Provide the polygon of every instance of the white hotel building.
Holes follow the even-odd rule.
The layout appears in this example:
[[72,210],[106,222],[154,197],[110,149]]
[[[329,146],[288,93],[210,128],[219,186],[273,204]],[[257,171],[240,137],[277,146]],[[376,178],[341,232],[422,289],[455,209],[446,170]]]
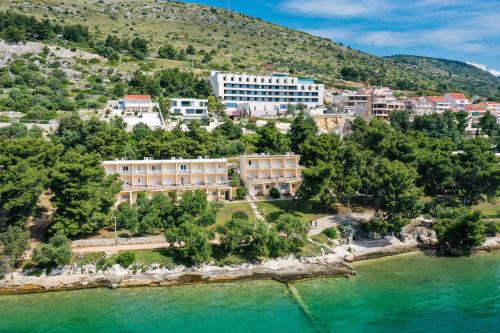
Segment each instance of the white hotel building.
[[237,117],[242,115],[253,116],[267,116],[271,117],[286,113],[289,105],[297,105],[302,104],[309,108],[314,108],[323,105],[324,93],[324,85],[315,83],[311,80],[292,77],[285,73],[275,73],[269,76],[260,76],[244,74],[223,73],[218,71],[212,71],[210,81],[215,95],[224,101],[228,115],[233,117]]
[[175,116],[181,116],[184,120],[200,119],[204,117],[208,116],[208,99],[178,98],[171,98],[171,104],[170,113]]

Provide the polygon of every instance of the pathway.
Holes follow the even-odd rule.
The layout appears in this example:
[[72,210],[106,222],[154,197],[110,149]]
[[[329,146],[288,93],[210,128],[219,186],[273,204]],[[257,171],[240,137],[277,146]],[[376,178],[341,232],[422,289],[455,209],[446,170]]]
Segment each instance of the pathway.
[[156,249],[167,248],[171,245],[167,242],[161,242],[163,243],[140,244],[119,245],[103,246],[76,247],[72,248],[73,253],[81,254],[95,252],[103,252],[107,254],[112,254],[116,253],[120,251],[143,250],[149,250]]
[[250,195],[248,195],[245,197],[251,208],[253,213],[258,220],[263,221],[264,219],[264,218],[260,213],[257,208],[255,201]]
[[324,229],[335,226],[344,224],[350,221],[355,220],[363,219],[368,220],[373,217],[373,212],[367,212],[365,213],[352,213],[350,216],[346,214],[335,214],[320,218],[314,221],[312,221],[312,225],[309,231],[309,235],[316,235],[321,233]]

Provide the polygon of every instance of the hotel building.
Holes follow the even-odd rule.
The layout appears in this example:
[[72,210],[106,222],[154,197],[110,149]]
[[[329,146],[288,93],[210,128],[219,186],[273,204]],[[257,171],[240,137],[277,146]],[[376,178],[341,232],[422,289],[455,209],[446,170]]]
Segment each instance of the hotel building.
[[171,104],[170,113],[175,116],[182,116],[182,118],[187,120],[196,119],[200,119],[204,117],[208,116],[208,99],[201,99],[179,98],[171,98]]
[[469,100],[464,94],[460,93],[445,93],[444,98],[451,104],[451,108],[455,111],[464,110],[466,110],[466,106],[470,104]]
[[323,105],[324,93],[324,85],[315,83],[311,80],[292,77],[285,73],[275,73],[269,76],[262,76],[242,74],[224,73],[217,71],[211,71],[210,81],[215,95],[224,101],[228,115],[234,117],[238,117],[243,115],[250,116],[266,116],[271,117],[286,113],[290,105],[297,105],[302,104],[309,108],[313,108]]
[[409,111],[415,116],[428,115],[433,113],[433,104],[425,97],[414,97],[407,99],[405,102],[405,108]]
[[434,113],[438,113],[439,114],[443,113],[447,110],[451,110],[452,106],[450,102],[444,97],[442,96],[427,96],[428,101],[429,100],[432,105],[432,109]]
[[126,202],[135,203],[139,192],[146,192],[149,197],[157,193],[169,194],[174,200],[179,199],[184,192],[198,190],[206,192],[208,200],[215,201],[232,200],[232,194],[228,179],[228,159],[210,159],[201,157],[197,159],[185,159],[155,160],[151,159],[137,160],[118,160],[101,162],[107,175],[118,173],[123,184],[122,189],[118,195],[117,203]]
[[302,168],[299,164],[300,159],[300,155],[289,153],[284,155],[270,155],[264,154],[244,155],[240,157],[240,176],[248,190],[250,195],[269,195],[271,188],[277,188],[284,195],[295,195],[297,192],[302,182],[302,175],[301,177]]

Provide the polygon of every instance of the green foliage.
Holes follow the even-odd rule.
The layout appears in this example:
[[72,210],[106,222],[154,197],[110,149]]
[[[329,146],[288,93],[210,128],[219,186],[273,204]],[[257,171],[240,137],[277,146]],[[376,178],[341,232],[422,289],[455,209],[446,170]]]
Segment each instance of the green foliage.
[[479,121],[479,125],[483,133],[487,134],[488,136],[492,137],[495,135],[499,135],[500,129],[500,125],[496,122],[496,117],[492,115],[490,111],[487,111]]
[[485,239],[486,231],[483,221],[481,219],[481,214],[477,211],[471,213],[464,209],[448,209],[439,212],[438,217],[438,223],[434,224],[434,229],[438,237],[440,247],[445,253],[456,254],[468,253],[474,246],[477,246],[483,243]]
[[0,233],[0,243],[3,247],[3,254],[9,257],[10,263],[13,267],[16,267],[24,253],[29,247],[29,238],[30,240],[29,232],[25,231],[17,226],[10,226],[2,233]]
[[281,193],[278,189],[273,187],[273,188],[270,189],[269,193],[272,198],[277,199],[281,197]]
[[50,268],[61,267],[65,265],[70,263],[71,258],[72,254],[69,242],[65,235],[61,233],[58,233],[52,236],[47,244],[43,243],[39,245],[34,249],[32,257],[32,262],[37,266],[43,268]]
[[257,133],[258,137],[256,144],[257,152],[261,153],[278,154],[283,154],[289,151],[290,149],[289,141],[286,135],[279,132],[274,121],[268,121],[267,124],[257,129]]
[[117,257],[115,258],[115,262],[124,268],[128,268],[129,267],[135,262],[136,258],[136,256],[134,252],[126,251],[128,252],[123,252],[119,253]]
[[208,261],[212,255],[212,251],[207,233],[202,228],[191,222],[186,222],[177,227],[172,228],[166,231],[166,240],[172,243],[183,244],[182,246],[175,248],[179,256],[182,260],[191,264],[200,264]]
[[55,232],[59,231],[70,236],[90,233],[110,223],[110,210],[116,199],[116,195],[122,187],[116,175],[106,176],[97,154],[82,154],[75,150],[70,150],[55,164],[51,173],[50,187],[54,194],[53,201],[57,209],[53,217],[53,224],[50,231]]
[[335,227],[328,227],[330,228],[325,228],[322,232],[324,235],[331,239],[336,239],[338,237],[337,230]]
[[290,136],[290,141],[291,151],[299,153],[301,152],[300,146],[309,138],[315,137],[319,130],[315,122],[311,116],[307,115],[301,111],[293,120],[291,125],[289,134]]
[[248,191],[246,187],[244,186],[239,186],[236,191],[236,194],[238,198],[244,198],[248,193]]

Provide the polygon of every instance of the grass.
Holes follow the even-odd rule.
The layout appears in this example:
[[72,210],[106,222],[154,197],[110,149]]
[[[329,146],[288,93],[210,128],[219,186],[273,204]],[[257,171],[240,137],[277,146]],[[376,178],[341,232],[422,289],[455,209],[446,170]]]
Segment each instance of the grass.
[[242,211],[246,213],[247,213],[250,218],[250,219],[254,218],[252,210],[250,206],[247,202],[242,202],[244,203],[225,203],[221,209],[219,211],[216,218],[216,225],[220,225],[224,224],[230,220],[233,213],[237,211]]
[[484,202],[478,204],[472,207],[472,210],[476,210],[480,211],[483,215],[485,217],[496,218],[500,218],[500,198],[496,198],[495,202],[494,203]]
[[294,215],[302,219],[303,221],[308,222],[333,214],[337,212],[334,208],[328,207],[315,200],[307,201],[297,199],[293,200],[262,201],[256,203],[258,209],[270,222],[274,221],[281,215],[286,213]]
[[75,255],[72,259],[73,263],[80,265],[84,265],[91,264],[95,263],[102,259],[106,257],[106,254],[103,252],[90,252],[92,253],[87,253],[80,255]]

